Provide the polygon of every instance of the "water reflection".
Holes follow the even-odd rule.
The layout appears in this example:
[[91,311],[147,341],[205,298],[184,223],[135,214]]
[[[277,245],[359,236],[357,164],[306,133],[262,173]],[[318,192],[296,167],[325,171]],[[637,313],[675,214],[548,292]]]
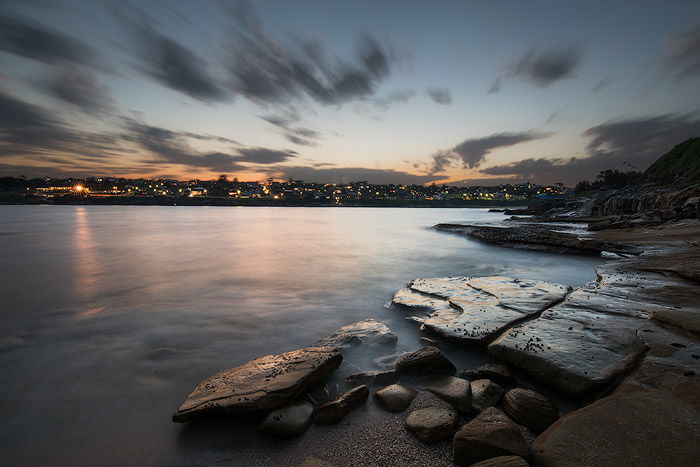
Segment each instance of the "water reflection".
[[[73,248],[74,267],[71,276],[73,283],[73,288],[76,294],[84,305],[90,306],[92,299],[96,296],[99,278],[101,270],[95,243],[89,221],[89,215],[87,207],[81,206],[75,208],[74,226],[73,233],[73,240],[72,244]],[[79,316],[83,318],[93,315],[103,310],[105,307],[93,307],[88,310],[80,312]]]

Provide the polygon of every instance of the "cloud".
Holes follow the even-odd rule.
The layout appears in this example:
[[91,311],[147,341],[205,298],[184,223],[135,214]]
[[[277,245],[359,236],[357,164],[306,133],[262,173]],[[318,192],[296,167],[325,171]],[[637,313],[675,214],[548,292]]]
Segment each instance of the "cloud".
[[297,145],[310,146],[314,146],[317,144],[314,140],[319,137],[319,133],[315,130],[303,127],[295,127],[293,124],[301,119],[296,113],[291,112],[286,116],[276,115],[272,115],[261,117],[262,119],[275,126],[283,130],[283,134],[287,140]]
[[[581,48],[573,46],[566,47],[552,48],[548,50],[540,50],[533,47],[522,56],[513,61],[507,70],[504,77],[525,81],[540,87],[546,87],[557,81],[574,77],[574,72],[581,62],[582,52]],[[498,77],[488,92],[494,93],[499,91],[502,77]]]
[[614,80],[614,79],[609,76],[604,78],[603,78],[595,84],[595,86],[591,89],[591,93],[594,94],[599,92],[610,85]]
[[377,169],[356,167],[346,168],[338,168],[334,167],[326,168],[322,168],[303,166],[293,166],[289,167],[279,167],[275,175],[280,178],[286,179],[290,178],[303,180],[309,182],[342,183],[347,183],[357,181],[365,181],[376,184],[391,184],[420,185],[431,182],[444,178],[439,176],[431,175],[416,175],[405,172],[388,169]]
[[412,90],[400,90],[398,91],[394,91],[385,95],[385,96],[375,98],[373,101],[374,106],[381,110],[387,110],[391,106],[395,104],[404,103],[409,101],[416,93]]
[[492,82],[487,92],[490,94],[494,94],[499,92],[501,88],[502,84],[502,78],[498,77]]
[[684,80],[700,76],[700,24],[692,28],[674,33],[668,40],[663,62],[664,66],[669,73],[673,74],[677,80]]
[[507,175],[536,180],[541,183],[549,183],[560,181],[572,185],[583,179],[593,179],[601,170],[610,169],[627,170],[631,169],[644,170],[659,157],[670,150],[674,146],[686,139],[700,135],[700,119],[694,114],[668,114],[658,116],[633,119],[621,119],[609,121],[586,130],[583,135],[590,139],[587,147],[588,157],[556,158],[552,159],[538,158],[529,158],[509,164],[489,167],[481,169],[481,173],[491,175]]
[[434,87],[428,89],[427,93],[429,96],[435,103],[443,105],[450,105],[452,102],[451,94],[449,90],[445,88],[438,88]]
[[372,36],[363,37],[358,48],[354,63],[349,63],[331,55],[320,40],[313,40],[284,42],[267,34],[256,19],[249,3],[237,9],[236,14],[238,27],[235,41],[230,51],[234,90],[254,101],[276,104],[286,104],[305,96],[321,104],[337,105],[372,95],[381,81],[390,74],[390,56]]
[[107,112],[112,108],[113,104],[110,89],[98,81],[94,76],[82,69],[75,67],[66,67],[58,73],[48,87],[48,89],[53,96],[80,109],[90,114],[97,115]]
[[0,50],[30,59],[53,64],[61,62],[85,65],[94,61],[96,54],[89,46],[67,35],[60,33],[35,22],[18,17],[14,18],[0,13]]
[[238,158],[241,162],[245,162],[257,164],[270,164],[282,162],[295,157],[297,153],[289,151],[282,151],[256,147],[254,148],[243,148],[238,150],[242,156]]
[[559,110],[550,114],[544,122],[548,124],[553,123],[562,120],[564,117],[564,113],[566,109],[566,106]]
[[480,166],[490,152],[496,148],[513,146],[517,144],[548,137],[552,133],[541,133],[530,131],[528,132],[512,133],[506,132],[493,134],[489,136],[478,138],[467,139],[450,149],[439,151],[431,156],[431,164],[430,173],[438,173],[446,168],[454,161],[461,162],[462,167],[471,169]]

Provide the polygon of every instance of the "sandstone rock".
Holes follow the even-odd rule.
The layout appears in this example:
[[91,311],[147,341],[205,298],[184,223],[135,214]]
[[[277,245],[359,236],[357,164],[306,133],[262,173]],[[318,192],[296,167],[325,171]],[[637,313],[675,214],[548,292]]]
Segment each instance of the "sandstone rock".
[[550,400],[544,396],[534,391],[520,388],[515,388],[507,393],[504,400],[503,407],[506,413],[517,422],[537,432],[542,432],[559,418],[559,411],[557,406]]
[[466,466],[484,460],[499,456],[513,455],[527,458],[529,452],[527,444],[517,426],[505,414],[492,407],[485,410],[471,421],[463,426],[455,435],[453,439],[453,460],[457,465]]
[[369,391],[367,385],[362,385],[349,390],[340,395],[337,399],[323,404],[317,407],[314,411],[314,422],[318,424],[330,424],[339,422],[343,418],[355,407],[364,403],[369,395]]
[[496,406],[502,398],[505,392],[500,386],[488,379],[480,379],[471,382],[472,394],[472,404],[475,411],[482,411],[489,407]]
[[313,456],[308,456],[310,457],[305,458],[303,462],[298,467],[334,467],[334,465],[330,463],[318,458]]
[[511,371],[506,365],[495,363],[487,363],[474,370],[463,370],[460,372],[460,376],[470,380],[489,379],[498,383],[508,383],[512,382],[513,378]]
[[271,411],[258,427],[258,430],[264,433],[281,437],[289,437],[298,436],[304,433],[311,424],[312,420],[313,406],[310,402],[303,400],[298,400],[285,407]]
[[530,467],[527,461],[521,457],[517,456],[499,456],[472,464],[470,467]]
[[345,378],[346,382],[353,384],[366,384],[368,385],[373,384],[386,385],[394,382],[399,378],[395,370],[388,370],[386,371],[370,371],[357,373],[350,375]]
[[411,353],[400,358],[396,363],[396,369],[397,373],[439,373],[454,374],[455,367],[436,347],[428,346]]
[[395,413],[401,412],[408,407],[417,394],[415,390],[406,387],[398,384],[392,384],[376,392],[375,396],[379,401],[382,407],[387,411]]
[[280,407],[292,401],[308,388],[322,381],[328,374],[339,366],[342,360],[342,355],[334,349],[326,347],[309,347],[276,355],[265,356],[231,369],[220,372],[202,381],[180,406],[172,417],[175,422],[185,422],[196,416],[203,414],[236,413],[268,410]]
[[398,339],[396,335],[384,324],[373,319],[369,319],[344,326],[338,329],[326,337],[316,342],[313,346],[323,347],[346,348],[359,344],[384,345],[395,345]]
[[428,407],[413,411],[406,417],[405,422],[406,427],[415,437],[424,442],[431,443],[452,437],[457,421],[457,413],[453,410],[436,407]]
[[684,466],[697,465],[700,454],[700,414],[681,400],[671,397],[667,393],[654,390],[639,390],[629,393],[613,394],[583,408],[568,414],[557,421],[536,439],[532,447],[533,459],[538,466],[549,467],[565,465],[570,467],[627,465],[642,466]]
[[479,343],[484,343],[494,338],[505,328],[542,311],[546,308],[563,299],[570,290],[568,286],[540,281],[522,280],[499,276],[468,278],[459,276],[449,278],[415,279],[409,284],[409,288],[398,291],[392,300],[394,304],[428,313],[428,317],[420,319],[425,330],[445,337]]
[[469,381],[464,379],[451,376],[442,376],[431,379],[423,385],[424,389],[428,390],[447,402],[460,412],[465,413],[469,413],[472,409],[472,390]]

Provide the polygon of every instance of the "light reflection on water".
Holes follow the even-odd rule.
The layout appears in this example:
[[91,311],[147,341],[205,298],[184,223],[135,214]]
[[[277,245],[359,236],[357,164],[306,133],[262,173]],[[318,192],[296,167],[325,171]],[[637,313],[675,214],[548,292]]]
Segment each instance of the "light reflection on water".
[[[109,463],[131,463],[136,457],[146,463],[177,462],[183,448],[176,445],[180,427],[169,422],[171,412],[200,379],[212,373],[262,355],[305,346],[342,325],[370,317],[386,322],[399,336],[399,350],[419,347],[417,327],[385,306],[394,291],[414,277],[499,274],[557,281],[576,286],[594,278],[595,259],[510,250],[478,244],[458,235],[437,232],[429,228],[436,223],[498,221],[504,216],[481,209],[125,207],[74,206],[0,206],[1,297],[0,328],[0,414],[0,456],[11,464],[27,464],[50,458],[53,464],[70,464],[77,458],[105,462],[98,456],[109,454]],[[466,353],[454,357],[461,366],[477,363],[484,355]]]

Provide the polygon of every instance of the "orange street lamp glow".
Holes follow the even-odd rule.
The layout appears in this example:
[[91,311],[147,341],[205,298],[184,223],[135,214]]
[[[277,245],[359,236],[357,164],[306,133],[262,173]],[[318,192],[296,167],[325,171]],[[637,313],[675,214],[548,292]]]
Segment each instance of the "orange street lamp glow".
[[74,187],[75,191],[80,192],[84,190],[84,187],[81,185],[77,185]]

